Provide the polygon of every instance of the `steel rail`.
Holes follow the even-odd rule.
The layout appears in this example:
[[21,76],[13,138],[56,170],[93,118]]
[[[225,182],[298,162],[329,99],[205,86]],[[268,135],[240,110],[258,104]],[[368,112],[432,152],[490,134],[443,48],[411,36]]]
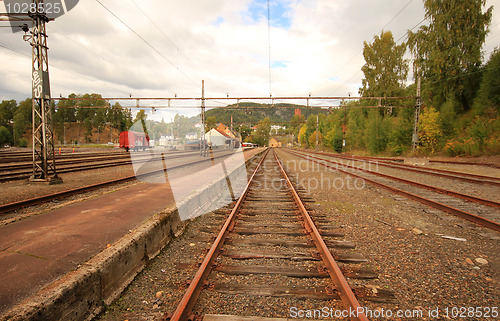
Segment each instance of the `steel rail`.
[[[148,158],[148,154],[142,154],[136,155],[140,158],[135,158],[132,160],[128,154],[124,154],[121,156],[112,156],[117,157],[121,158],[116,160],[107,160],[100,162],[96,159],[87,162],[92,164],[83,165],[81,164],[86,162],[79,159],[71,160],[64,160],[60,161],[69,163],[55,163],[59,165],[58,173],[78,172],[83,171],[103,168],[129,165],[135,163],[142,163],[148,161],[158,161],[162,159],[161,155],[156,154],[154,158]],[[32,171],[20,168],[23,171],[9,172],[5,169],[0,169],[0,182],[18,180],[26,179],[31,175]],[[177,159],[196,155],[200,153],[196,150],[195,152],[183,153],[182,154],[166,155],[164,159]],[[223,150],[219,151],[215,151],[214,154],[224,152]],[[119,160],[123,157],[126,160]],[[70,166],[75,165],[77,166]]]
[[[447,160],[432,160],[432,159],[428,161],[431,163],[443,163],[447,164],[466,165],[484,166],[487,167],[500,168],[500,166],[495,164],[489,163],[481,163],[467,162]],[[371,159],[376,159],[388,161],[402,161],[402,159],[401,158],[389,157],[384,157],[364,156],[360,156],[350,155],[353,157]]]
[[380,157],[347,156],[336,154],[321,152],[315,152],[311,151],[311,153],[318,154],[345,159],[363,162],[370,162],[373,158],[380,164],[387,167],[394,168],[402,169],[415,172],[442,177],[463,180],[468,182],[484,184],[490,184],[500,186],[500,178],[496,177],[465,173],[439,169],[429,168],[419,168],[413,165],[405,164],[396,164],[392,163],[392,160],[386,160]]
[[[125,177],[100,183],[95,184],[73,189],[55,193],[20,201],[6,204],[0,206],[0,215],[17,210],[22,208],[39,204],[47,202],[52,200],[61,198],[69,196],[75,194],[90,191],[99,188],[136,179],[136,175],[135,175]],[[210,161],[210,159],[205,159],[197,161],[179,165],[168,168],[170,170],[192,165],[207,161]],[[164,168],[159,170],[146,173],[140,175],[141,178],[146,176],[164,172],[165,170]],[[213,158],[214,159],[221,158],[228,155],[220,155]]]
[[288,185],[295,201],[306,224],[306,231],[312,238],[328,270],[328,272],[336,287],[339,292],[342,301],[346,309],[350,311],[356,311],[356,316],[351,319],[354,320],[368,320],[364,313],[362,313],[362,308],[348,283],[320,234],[317,228],[305,207],[279,160],[273,149],[274,156],[280,168],[280,170]]
[[460,165],[465,165],[482,166],[496,168],[500,169],[500,166],[495,164],[487,163],[480,163],[466,162],[454,161],[436,160],[429,160],[429,162],[434,163],[446,163]]
[[496,208],[500,208],[500,203],[490,200],[460,193],[420,183],[402,178],[381,173],[361,168],[354,166],[333,161],[324,159],[302,153],[294,152],[300,154],[323,161],[343,166],[344,168],[348,168],[365,172],[382,177],[389,179],[394,180],[428,190],[442,194],[449,195],[469,201],[480,204]]
[[465,219],[475,223],[481,226],[489,228],[500,232],[500,224],[490,220],[468,212],[434,201],[412,193],[393,187],[359,175],[346,171],[337,168],[329,165],[325,163],[321,163],[315,160],[306,158],[306,157],[296,154],[295,155],[297,156],[319,164],[324,166],[330,168],[334,169],[342,173],[353,176],[357,178],[360,178],[372,184],[386,189],[392,192],[397,194],[402,195],[411,199],[427,205],[438,209],[448,213]]
[[198,298],[204,283],[212,268],[218,253],[223,245],[228,234],[234,226],[234,221],[236,214],[239,210],[248,193],[250,185],[270,149],[267,149],[255,169],[242,193],[228,217],[213,244],[207,254],[185,293],[170,320],[174,321],[184,321],[189,319],[191,311]]

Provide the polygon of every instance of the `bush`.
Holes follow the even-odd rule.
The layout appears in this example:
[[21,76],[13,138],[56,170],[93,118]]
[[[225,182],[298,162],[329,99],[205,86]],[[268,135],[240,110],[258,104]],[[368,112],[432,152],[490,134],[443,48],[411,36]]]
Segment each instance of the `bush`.
[[2,126],[0,126],[0,145],[2,146],[5,144],[10,144],[12,139],[12,136],[10,132],[6,127]]
[[389,135],[392,130],[391,121],[388,117],[382,117],[377,109],[370,112],[369,117],[367,122],[366,137],[366,144],[371,154],[378,154],[386,150],[389,140]]
[[26,147],[28,146],[28,142],[25,138],[21,138],[18,143],[18,146],[21,147]]

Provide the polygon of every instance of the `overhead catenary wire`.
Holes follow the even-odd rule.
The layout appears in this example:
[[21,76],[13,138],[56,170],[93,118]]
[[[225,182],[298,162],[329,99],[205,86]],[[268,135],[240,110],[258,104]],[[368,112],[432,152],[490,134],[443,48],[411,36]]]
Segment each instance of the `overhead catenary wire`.
[[[129,93],[100,80],[96,80],[95,78],[91,78],[79,72],[74,71],[70,71],[72,72],[81,75],[82,77],[95,82],[98,82],[107,87],[112,88],[122,93],[124,93],[128,95]],[[33,58],[29,55],[23,52],[16,49],[10,47],[4,44],[0,43],[0,47],[1,47],[19,54],[28,57],[29,59]],[[54,68],[65,72],[68,72],[67,68],[61,68],[52,62],[50,64],[50,68]],[[69,89],[70,88],[66,87],[65,88]],[[64,86],[61,85],[61,87],[64,87]]]
[[182,51],[165,32],[161,29],[145,11],[138,5],[136,1],[132,0],[130,0],[139,10],[146,18],[163,36],[194,68],[195,69],[206,79],[210,80],[217,88],[223,92],[225,91],[220,85],[209,76],[200,69],[193,60]]
[[[402,39],[406,37],[408,37],[409,33],[410,32],[412,31],[426,20],[425,16],[422,20],[415,25],[402,36],[395,41],[396,44]],[[361,69],[354,74],[340,85],[333,91],[332,91],[331,95],[332,95],[339,89],[353,78],[358,75],[361,71]],[[408,2],[407,6],[409,4]]]
[[100,0],[96,0],[97,4],[98,3],[107,11],[112,15],[121,23],[128,29],[133,33],[140,39],[149,47],[154,51],[161,57],[170,64],[177,70],[185,77],[197,87],[200,88],[200,85],[191,78],[175,64],[163,54],[143,37],[120,18],[111,10],[103,4]]
[[[382,29],[383,30],[395,20],[413,1],[414,0],[409,0],[390,20],[386,23]],[[335,75],[336,75],[342,70],[353,60],[357,57],[363,52],[363,48],[362,48],[358,51],[347,60],[334,74]],[[348,79],[334,90],[331,94],[333,94],[344,85],[358,74],[360,73],[359,69],[355,74]],[[324,83],[319,86],[314,89],[316,90],[322,87],[325,83]],[[426,19],[424,18],[417,26],[422,22],[422,21]],[[399,40],[395,42],[397,43],[400,40],[398,39]],[[411,29],[413,30],[416,26]]]

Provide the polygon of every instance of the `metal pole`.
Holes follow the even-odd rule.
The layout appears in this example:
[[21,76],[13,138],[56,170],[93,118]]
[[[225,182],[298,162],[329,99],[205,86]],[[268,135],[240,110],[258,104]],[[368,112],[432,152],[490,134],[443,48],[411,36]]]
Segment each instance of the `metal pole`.
[[320,148],[318,147],[319,141],[319,114],[317,114],[316,131],[316,148],[315,146],[316,151]]
[[347,120],[347,106],[344,100],[342,100],[342,104],[344,105],[344,116],[343,129],[342,127],[343,133],[342,148],[342,152],[345,152],[346,138]]
[[[231,115],[231,125],[230,123],[231,136],[233,136],[234,135],[233,130],[233,115]],[[234,139],[235,138],[231,137],[231,149],[233,149],[234,145]]]
[[418,148],[418,127],[420,111],[422,102],[421,101],[421,79],[420,75],[417,79],[417,87],[416,102],[414,120],[414,124],[412,140],[412,149],[415,153],[417,146]]
[[200,143],[200,151],[201,155],[206,156],[207,154],[206,148],[205,131],[205,105],[204,84],[204,80],[202,80],[202,86],[201,107],[201,122]]
[[[40,181],[56,183],[63,182],[57,175],[55,163],[53,134],[52,111],[50,105],[50,88],[48,64],[48,56],[47,37],[45,25],[48,20],[44,12],[40,11],[32,15],[33,19],[33,27],[31,43],[32,49],[32,100],[33,138],[33,171],[30,181]],[[43,0],[32,0],[36,8],[43,8]]]

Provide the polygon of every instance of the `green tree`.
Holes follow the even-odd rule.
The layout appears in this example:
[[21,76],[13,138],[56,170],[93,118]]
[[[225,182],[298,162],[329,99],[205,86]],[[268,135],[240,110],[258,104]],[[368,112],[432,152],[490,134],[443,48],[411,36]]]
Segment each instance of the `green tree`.
[[15,111],[17,107],[17,104],[15,100],[10,100],[6,101],[2,101],[0,104],[0,126],[2,126],[8,131],[9,135],[10,138],[8,142],[3,142],[6,143],[12,144],[14,143],[13,138],[13,124],[12,124]]
[[1,147],[5,144],[10,144],[12,140],[12,136],[9,130],[4,126],[0,126],[0,147]]
[[13,118],[15,111],[17,107],[17,104],[15,100],[5,100],[0,103],[0,125],[3,126],[9,126],[11,121],[13,120]]
[[108,108],[97,108],[95,116],[93,120],[93,128],[96,128],[98,136],[97,143],[99,143],[100,137],[100,133],[103,131],[105,123],[106,123]]
[[294,135],[297,139],[298,141],[298,137],[299,131],[301,127],[305,122],[305,118],[303,115],[297,116],[299,115],[294,115],[291,120],[290,123],[290,133]]
[[134,118],[133,123],[136,123],[138,121],[143,121],[143,120],[145,121],[147,117],[147,113],[146,115],[145,110],[141,109],[136,115],[135,120]]
[[91,108],[94,107],[102,107],[106,106],[106,101],[103,100],[100,94],[93,93],[91,94],[85,94],[81,96],[82,100],[80,100],[78,105],[82,107],[77,109],[76,116],[77,121],[83,124],[86,130],[85,135],[86,140],[89,142],[91,137],[94,126],[95,118],[98,108]]
[[217,127],[216,117],[214,116],[209,116],[211,117],[207,117],[205,121],[205,131],[207,132],[216,127]]
[[474,109],[477,115],[485,115],[490,118],[492,118],[498,115],[500,108],[500,49],[496,49],[492,54],[488,62],[484,68],[483,75],[479,92],[474,102]]
[[381,116],[378,110],[370,110],[367,122],[366,137],[366,144],[371,154],[375,154],[383,152],[387,147],[388,142],[388,138],[390,131],[390,122],[386,119]]
[[29,98],[19,103],[17,108],[14,114],[14,134],[16,141],[16,145],[18,142],[29,128],[31,127],[32,121],[32,100],[33,99]]
[[243,124],[239,126],[239,130],[238,131],[240,132],[242,140],[245,141],[245,139],[251,135],[252,131],[252,129],[248,126],[244,124]]
[[257,144],[260,146],[267,146],[268,143],[270,138],[271,123],[269,117],[267,117],[259,121],[256,131],[252,134],[252,142]]
[[349,110],[347,118],[346,139],[346,148],[351,150],[356,149],[363,149],[366,147],[365,140],[366,118],[363,110],[359,108],[354,108]]
[[[57,104],[54,113],[53,118],[54,126],[56,134],[60,137],[61,143],[65,143],[66,141],[65,134],[66,124],[72,122],[76,122],[76,100],[60,100]],[[76,94],[73,93],[68,96],[68,98],[77,98]]]
[[479,83],[478,72],[480,68],[482,56],[481,50],[490,25],[493,6],[483,11],[486,0],[424,0],[425,16],[431,23],[427,26],[423,26],[415,33],[410,31],[408,43],[412,52],[415,57],[414,66],[415,77],[422,75],[426,91],[430,93],[429,97],[435,106],[439,109],[445,100],[454,99],[458,102],[455,113],[469,109]]
[[365,41],[363,51],[363,55],[366,62],[362,69],[364,76],[362,83],[363,87],[358,91],[363,97],[375,96],[382,97],[397,96],[402,92],[408,71],[408,66],[407,62],[403,57],[407,48],[405,44],[397,45],[396,44],[390,31],[382,31],[381,36],[375,36],[373,43],[369,44]]
[[108,121],[110,122],[112,127],[121,131],[126,131],[132,124],[131,110],[122,108],[121,106],[117,101],[108,111],[107,116]]

